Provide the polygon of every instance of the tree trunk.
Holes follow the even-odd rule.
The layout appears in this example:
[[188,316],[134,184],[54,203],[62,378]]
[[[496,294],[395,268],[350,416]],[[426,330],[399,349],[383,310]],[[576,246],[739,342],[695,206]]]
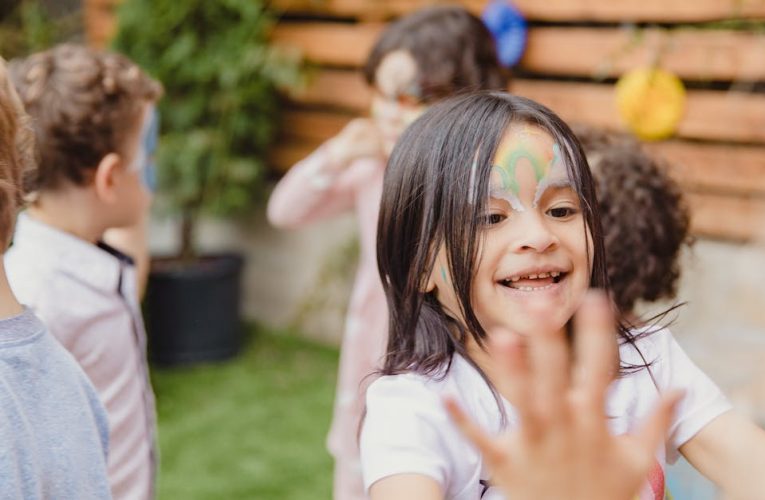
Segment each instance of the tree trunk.
[[196,259],[195,245],[196,219],[196,214],[194,210],[188,209],[182,211],[180,231],[180,260],[184,263],[190,263]]

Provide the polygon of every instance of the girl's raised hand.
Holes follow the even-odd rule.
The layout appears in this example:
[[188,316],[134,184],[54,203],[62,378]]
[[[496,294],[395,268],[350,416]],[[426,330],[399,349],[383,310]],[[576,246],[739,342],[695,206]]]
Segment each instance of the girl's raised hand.
[[512,499],[631,500],[637,495],[655,461],[655,452],[664,440],[679,394],[665,396],[639,432],[633,435],[610,436],[605,411],[606,391],[616,372],[618,362],[614,320],[607,297],[602,292],[590,292],[575,318],[574,365],[570,370],[570,349],[562,333],[542,334],[526,339],[527,355],[516,336],[500,333],[492,335],[492,355],[503,357],[506,382],[503,391],[513,404],[520,418],[520,427],[496,437],[489,436],[472,421],[453,400],[446,400],[447,409],[458,426],[480,451],[492,474],[492,482]]
[[338,135],[333,138],[328,144],[329,152],[332,163],[337,169],[341,170],[351,164],[354,160],[365,157],[380,158],[385,157],[382,135],[379,129],[371,119],[365,118],[358,118],[349,122]]

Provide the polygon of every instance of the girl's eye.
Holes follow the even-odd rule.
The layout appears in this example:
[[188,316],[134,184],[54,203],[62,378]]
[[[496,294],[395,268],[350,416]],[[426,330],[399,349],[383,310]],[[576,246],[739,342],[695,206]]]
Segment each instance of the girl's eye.
[[573,207],[554,207],[547,211],[549,215],[554,218],[567,218],[577,213],[577,210]]
[[487,225],[495,225],[500,223],[506,218],[505,215],[497,213],[493,213],[495,214],[489,214],[484,217],[484,223]]

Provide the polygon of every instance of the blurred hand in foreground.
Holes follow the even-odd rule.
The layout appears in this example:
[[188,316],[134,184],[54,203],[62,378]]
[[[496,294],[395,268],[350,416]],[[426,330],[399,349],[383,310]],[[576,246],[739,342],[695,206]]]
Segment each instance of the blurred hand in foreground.
[[520,418],[520,426],[493,438],[476,425],[452,399],[444,401],[449,413],[462,432],[479,450],[492,475],[492,483],[514,500],[565,498],[569,500],[634,500],[655,461],[656,450],[664,441],[674,407],[680,398],[678,393],[666,394],[636,434],[613,436],[609,433],[605,411],[606,392],[618,366],[618,360],[614,318],[608,299],[602,292],[591,291],[574,319],[574,366],[571,370],[571,350],[563,333],[541,334],[526,339],[525,351],[518,336],[498,332],[492,336],[490,351],[503,360],[504,394],[513,404]]

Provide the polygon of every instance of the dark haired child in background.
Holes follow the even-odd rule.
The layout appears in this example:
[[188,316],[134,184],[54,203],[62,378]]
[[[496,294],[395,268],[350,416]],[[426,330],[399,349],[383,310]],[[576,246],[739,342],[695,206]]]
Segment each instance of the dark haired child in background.
[[481,20],[459,7],[435,7],[422,10],[400,19],[389,25],[374,45],[364,68],[364,77],[373,90],[371,117],[353,120],[336,136],[290,170],[275,188],[268,205],[268,218],[273,225],[282,228],[295,228],[351,211],[357,215],[360,241],[360,260],[348,311],[342,345],[333,421],[327,444],[335,460],[334,498],[344,500],[364,498],[358,454],[357,432],[363,405],[363,379],[380,366],[387,338],[387,309],[377,269],[375,250],[377,220],[383,176],[388,156],[401,132],[432,103],[461,91],[483,89],[505,89],[508,83],[506,74],[498,62],[493,39]]

